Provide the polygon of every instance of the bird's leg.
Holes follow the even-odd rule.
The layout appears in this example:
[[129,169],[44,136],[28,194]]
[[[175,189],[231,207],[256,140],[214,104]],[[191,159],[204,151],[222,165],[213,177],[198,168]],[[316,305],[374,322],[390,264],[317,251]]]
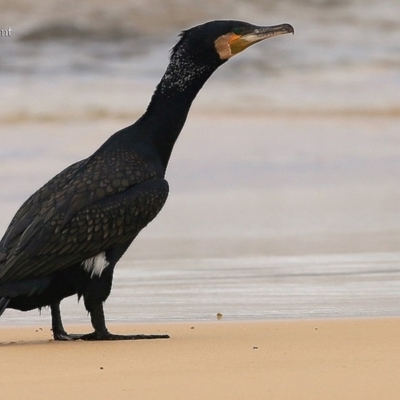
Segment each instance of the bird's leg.
[[81,338],[83,334],[68,334],[64,329],[61,317],[60,306],[60,302],[50,304],[52,320],[52,325],[53,337],[55,341],[64,341],[77,340]]
[[144,335],[146,334],[127,335],[111,334],[106,327],[105,322],[103,307],[102,302],[90,311],[91,319],[92,324],[95,332],[81,336],[80,339],[85,340],[91,341],[110,340],[130,340],[153,339],[165,339],[169,338],[169,335]]

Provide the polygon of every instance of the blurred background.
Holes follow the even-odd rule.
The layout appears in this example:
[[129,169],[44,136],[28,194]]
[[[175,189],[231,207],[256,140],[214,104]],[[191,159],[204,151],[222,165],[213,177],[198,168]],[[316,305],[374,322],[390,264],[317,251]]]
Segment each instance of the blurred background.
[[[0,120],[7,121],[16,119],[37,117],[51,119],[77,117],[131,117],[133,112],[140,113],[147,102],[149,93],[166,67],[168,52],[175,42],[177,34],[183,29],[213,19],[236,19],[267,25],[289,22],[295,27],[295,38],[282,37],[255,47],[243,57],[235,58],[213,76],[214,84],[209,86],[213,97],[201,96],[196,109],[214,110],[216,104],[219,108],[271,112],[286,110],[309,113],[330,112],[399,115],[400,106],[399,84],[400,52],[400,3],[395,0],[250,0],[243,1],[213,0],[196,1],[192,0],[121,0],[111,3],[89,0],[64,3],[50,0],[35,2],[20,0],[1,0],[0,29],[12,28],[12,37],[1,39],[1,54],[0,65],[2,96]],[[145,94],[138,93],[138,85],[147,89]]]
[[143,112],[168,63],[168,55],[181,30],[213,19],[238,19],[265,26],[288,22],[295,27],[295,35],[280,36],[254,46],[219,69],[200,92],[171,158],[167,176],[171,189],[170,198],[157,219],[146,228],[121,262],[116,277],[116,291],[107,303],[120,320],[207,318],[218,311],[233,318],[252,318],[369,315],[396,315],[400,298],[400,155],[400,2],[396,0],[229,0],[120,0],[108,3],[96,0],[57,1],[0,0],[0,30],[11,30],[11,35],[0,36],[0,210],[0,232],[4,231],[22,201],[64,167],[91,154],[111,134],[136,120]]

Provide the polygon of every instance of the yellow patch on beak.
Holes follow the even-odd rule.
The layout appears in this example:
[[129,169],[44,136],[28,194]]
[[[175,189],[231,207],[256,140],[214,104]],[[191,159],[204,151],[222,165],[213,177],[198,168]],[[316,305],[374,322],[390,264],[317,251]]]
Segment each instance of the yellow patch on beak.
[[239,53],[244,50],[252,44],[254,42],[243,39],[243,36],[236,35],[234,34],[232,38],[231,38],[229,42],[231,49],[232,55],[235,55]]
[[216,50],[219,55],[221,60],[228,60],[228,59],[244,50],[256,41],[246,40],[243,36],[232,33],[228,33],[228,34],[221,36],[214,42]]
[[215,40],[214,44],[217,52],[221,60],[226,60],[246,49],[248,47],[265,39],[276,36],[289,33],[294,33],[294,28],[289,24],[283,24],[267,27],[258,27],[254,26],[250,29],[244,29],[243,34],[239,35],[232,32],[221,36]]
[[229,41],[229,45],[230,44],[237,40],[238,38],[239,40],[241,36],[233,33],[230,34],[226,36],[229,36],[228,43]]

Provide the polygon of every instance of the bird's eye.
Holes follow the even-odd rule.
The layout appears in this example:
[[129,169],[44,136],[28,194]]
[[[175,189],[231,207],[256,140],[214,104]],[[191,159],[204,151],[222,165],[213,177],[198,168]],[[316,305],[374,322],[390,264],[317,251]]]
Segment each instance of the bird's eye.
[[232,32],[237,35],[242,35],[243,33],[243,29],[239,27],[236,27],[232,29]]

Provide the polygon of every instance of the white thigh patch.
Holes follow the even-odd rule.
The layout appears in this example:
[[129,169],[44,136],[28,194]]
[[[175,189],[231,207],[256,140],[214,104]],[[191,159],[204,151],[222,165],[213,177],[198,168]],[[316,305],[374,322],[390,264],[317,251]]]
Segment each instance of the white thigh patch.
[[91,277],[95,276],[93,275],[101,276],[101,275],[103,271],[109,264],[105,256],[105,252],[102,252],[96,256],[88,259],[82,262],[83,266],[83,267],[86,271],[90,273],[91,271]]

